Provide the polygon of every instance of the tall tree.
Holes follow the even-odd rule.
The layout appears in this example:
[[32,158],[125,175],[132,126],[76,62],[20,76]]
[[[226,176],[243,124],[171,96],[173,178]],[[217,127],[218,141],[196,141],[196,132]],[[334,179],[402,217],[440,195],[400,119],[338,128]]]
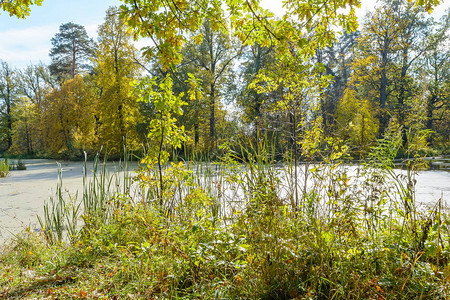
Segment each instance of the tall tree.
[[12,126],[13,122],[12,115],[12,109],[18,97],[18,93],[17,74],[7,63],[2,61],[0,65],[0,115],[1,119],[0,120],[1,124],[0,125],[2,129],[0,133],[0,141],[6,142],[6,151],[10,148],[12,144]]
[[378,137],[382,136],[387,127],[390,118],[395,118],[401,127],[404,146],[407,147],[407,135],[409,125],[414,108],[411,101],[418,92],[413,71],[419,59],[430,49],[437,40],[427,38],[428,22],[425,20],[422,7],[415,7],[404,0],[385,0],[381,6],[377,7],[374,12],[368,14],[358,40],[358,45],[353,65],[353,73],[351,79],[352,88],[358,93],[357,99],[365,99],[377,104],[378,109],[379,129]]
[[[185,35],[186,32],[193,34],[192,40],[197,40],[195,33],[201,33],[200,28],[208,25],[203,21],[207,18],[211,30],[202,32],[199,38],[206,49],[208,45],[207,41],[209,32],[227,34],[231,32],[245,45],[252,45],[256,43],[265,48],[273,46],[280,60],[286,59],[286,63],[280,62],[279,66],[291,65],[291,71],[298,65],[298,71],[306,71],[301,60],[306,60],[311,57],[317,47],[329,44],[334,38],[334,26],[339,23],[350,31],[356,28],[356,18],[352,7],[345,13],[340,13],[339,9],[354,5],[359,6],[358,2],[350,1],[332,2],[321,0],[306,4],[298,1],[286,1],[285,6],[286,12],[283,18],[276,19],[272,13],[262,8],[258,1],[228,1],[212,0],[190,1],[184,0],[176,4],[163,1],[153,1],[150,6],[148,1],[125,0],[123,14],[127,19],[135,34],[153,39],[154,46],[147,49],[145,54],[149,56],[157,56],[164,69],[173,69],[181,60],[182,54],[181,49],[183,45],[191,35]],[[214,139],[215,134],[213,105],[210,105],[210,139]],[[219,56],[210,55],[212,51],[207,51],[202,64],[208,67],[210,73],[212,69],[206,60],[213,61]],[[209,86],[207,92],[211,103],[215,101],[216,88]],[[312,28],[316,29],[310,38],[306,35]],[[221,68],[216,65],[214,70],[220,72]],[[281,73],[274,72],[269,75],[277,76]],[[286,80],[298,80],[297,76]],[[296,60],[290,60],[292,56],[296,56]],[[272,82],[278,78],[268,78]],[[203,78],[211,79],[211,76]]]
[[[16,110],[15,114],[16,118],[15,133],[13,140],[14,147],[16,152],[20,149],[26,149],[27,154],[33,154],[37,152],[43,152],[43,142],[44,138],[40,118],[43,112],[42,104],[47,96],[57,85],[57,79],[51,75],[47,65],[41,64],[28,66],[19,73],[19,82],[20,92],[24,99],[20,100],[19,106]],[[22,142],[26,140],[26,145]]]
[[37,139],[36,130],[39,126],[38,120],[36,112],[36,108],[35,104],[28,99],[24,97],[17,102],[13,109],[12,114],[14,118],[14,122],[12,128],[12,145],[9,151],[13,154],[21,154],[25,153],[29,155],[34,155],[36,150],[35,145]]
[[317,49],[316,54],[317,63],[318,62],[324,65],[325,71],[322,73],[330,76],[332,80],[327,88],[325,88],[320,98],[320,110],[323,123],[324,132],[329,135],[335,126],[335,119],[334,117],[338,103],[338,101],[344,97],[344,92],[351,74],[351,64],[354,57],[353,53],[355,48],[358,34],[358,31],[348,32],[344,29],[338,40],[331,46],[321,49]]
[[429,143],[434,144],[438,137],[435,133],[439,134],[444,143],[449,141],[448,133],[450,129],[450,51],[447,46],[449,39],[450,15],[450,10],[447,15],[443,17],[435,32],[430,34],[429,38],[436,41],[425,55],[421,56],[421,64],[417,71],[422,80],[422,84],[425,88],[426,92],[425,96],[426,102],[426,128],[434,133],[429,138]]
[[270,97],[269,94],[259,93],[253,88],[249,88],[249,86],[260,72],[266,68],[270,64],[274,62],[274,55],[272,47],[263,47],[259,44],[255,44],[247,47],[246,46],[243,57],[244,59],[241,65],[241,74],[240,74],[243,85],[239,87],[240,91],[237,97],[238,104],[240,105],[243,110],[243,119],[245,123],[252,125],[254,138],[255,136],[256,139],[258,134],[263,134],[264,127],[262,123],[263,113],[267,108]]
[[99,126],[100,142],[106,144],[110,150],[117,154],[123,150],[124,138],[127,142],[127,144],[131,149],[133,142],[136,147],[137,141],[136,124],[139,123],[139,113],[137,100],[132,95],[132,89],[131,82],[139,76],[139,65],[134,61],[137,56],[137,51],[131,42],[132,37],[123,19],[119,19],[119,9],[112,7],[107,10],[105,22],[99,26],[98,48],[95,62],[97,83],[100,88],[100,96],[97,110]]
[[418,86],[414,80],[412,70],[418,62],[418,59],[426,53],[431,48],[436,41],[427,38],[429,30],[430,21],[426,22],[422,8],[415,7],[410,3],[398,0],[393,2],[394,12],[397,15],[399,31],[398,33],[396,63],[396,72],[393,83],[395,91],[394,95],[396,99],[393,114],[397,119],[402,128],[402,135],[404,147],[407,148],[408,139],[407,132],[409,132],[411,125],[416,121],[408,118],[408,114],[414,114],[414,106],[411,101],[417,93]]
[[62,84],[61,88],[54,89],[44,100],[42,104],[42,120],[41,124],[45,141],[45,146],[49,153],[54,156],[67,158],[81,156],[81,150],[90,150],[95,142],[95,137],[93,133],[95,122],[93,108],[93,97],[91,87],[85,83],[83,79],[80,75],[76,75],[75,78],[68,80]]
[[359,50],[353,66],[357,80],[364,81],[367,91],[373,90],[377,92],[372,94],[373,101],[378,103],[379,110],[378,115],[380,126],[380,135],[382,135],[389,121],[387,105],[388,99],[394,90],[392,84],[393,78],[394,60],[397,49],[397,42],[401,28],[398,25],[400,21],[394,11],[395,7],[388,2],[385,3],[367,16],[361,34],[358,39],[359,45]]
[[240,48],[235,44],[233,45],[232,39],[228,36],[227,31],[215,31],[209,19],[205,19],[201,28],[197,34],[203,38],[199,44],[194,41],[189,44],[185,53],[187,59],[190,60],[199,71],[198,76],[202,79],[205,86],[203,88],[208,97],[209,123],[209,149],[215,148],[216,136],[216,112],[220,101],[221,93],[225,80],[231,69],[233,61],[240,55]]
[[34,104],[39,107],[42,102],[45,95],[49,93],[52,89],[56,87],[56,81],[54,77],[52,77],[47,66],[41,63],[42,64],[28,66],[23,70],[19,73],[20,79],[20,85],[21,93],[26,97]]
[[89,38],[84,27],[84,26],[70,22],[61,25],[57,34],[51,39],[52,47],[49,54],[52,61],[49,67],[52,75],[57,76],[60,81],[63,81],[75,77],[75,75],[80,74],[84,71],[88,71],[91,69],[90,60],[93,56],[95,46],[93,40]]

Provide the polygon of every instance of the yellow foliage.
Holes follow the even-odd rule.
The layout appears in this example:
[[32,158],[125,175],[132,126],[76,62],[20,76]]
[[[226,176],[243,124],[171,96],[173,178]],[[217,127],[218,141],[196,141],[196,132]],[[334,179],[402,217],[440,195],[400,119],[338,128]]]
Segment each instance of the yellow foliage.
[[366,99],[359,99],[356,94],[355,90],[348,88],[345,92],[344,96],[338,103],[336,111],[336,120],[338,128],[338,133],[341,138],[350,140],[354,146],[359,146],[363,150],[370,146],[370,142],[375,140],[375,138],[378,132],[378,120],[376,117],[376,110],[370,102]]
[[52,155],[61,156],[79,155],[81,150],[90,149],[95,140],[94,129],[95,123],[93,109],[93,97],[90,87],[86,85],[82,77],[78,74],[75,78],[67,81],[62,85],[60,89],[54,89],[44,100],[41,107],[42,111],[41,124],[45,147]]

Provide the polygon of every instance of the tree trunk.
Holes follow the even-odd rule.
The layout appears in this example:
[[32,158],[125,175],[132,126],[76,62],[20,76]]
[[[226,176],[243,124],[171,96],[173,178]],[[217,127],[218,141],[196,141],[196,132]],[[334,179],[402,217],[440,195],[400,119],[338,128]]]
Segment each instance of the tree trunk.
[[197,147],[199,142],[199,126],[198,122],[195,122],[194,125],[194,143],[195,147]]
[[211,84],[210,104],[210,125],[209,146],[210,149],[213,149],[215,145],[215,89],[214,84]]
[[388,53],[389,44],[388,40],[385,40],[383,49],[382,54],[380,81],[380,86],[379,91],[380,95],[379,104],[380,102],[379,123],[380,121],[379,135],[380,139],[382,137],[387,126],[388,119],[386,111],[387,93],[387,88],[388,82],[387,75]]

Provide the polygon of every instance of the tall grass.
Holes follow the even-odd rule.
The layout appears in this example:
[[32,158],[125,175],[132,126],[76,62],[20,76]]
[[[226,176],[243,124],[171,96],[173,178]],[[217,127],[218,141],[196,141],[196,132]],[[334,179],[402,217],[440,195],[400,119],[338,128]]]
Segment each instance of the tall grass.
[[99,158],[99,154],[94,157],[91,167],[86,155],[83,167],[83,187],[79,198],[79,191],[73,192],[65,191],[62,176],[61,166],[58,162],[58,180],[55,195],[50,197],[49,201],[44,204],[44,216],[38,216],[38,220],[42,230],[50,243],[61,242],[65,240],[73,240],[83,226],[78,223],[95,217],[100,222],[107,222],[113,208],[112,203],[113,199],[125,194],[130,195],[130,189],[132,182],[129,167],[129,155],[125,150],[124,160],[119,162],[118,169],[111,173],[108,169],[108,163],[106,158],[101,162]]
[[4,159],[5,160],[0,160],[0,179],[1,177],[5,177],[9,174],[10,166],[8,160]]
[[[65,240],[70,242],[63,252],[64,270],[78,270],[70,275],[80,285],[84,285],[83,292],[108,298],[145,298],[326,299],[448,298],[450,219],[442,201],[426,209],[420,209],[414,198],[415,168],[413,164],[404,172],[393,170],[393,161],[399,141],[389,137],[375,147],[368,162],[359,168],[344,165],[333,152],[324,161],[300,165],[290,162],[286,165],[276,165],[271,149],[263,145],[237,153],[224,148],[225,155],[219,163],[185,161],[154,168],[141,167],[137,175],[109,173],[105,162],[94,161],[92,169],[84,168],[83,195],[79,201],[77,195],[68,197],[59,186],[56,198],[47,204],[42,225],[48,241],[56,245]],[[31,261],[28,257],[28,264],[50,266],[45,260]],[[162,193],[158,182],[161,178],[165,181]],[[83,272],[94,272],[85,278]],[[90,284],[94,277],[98,285]]]

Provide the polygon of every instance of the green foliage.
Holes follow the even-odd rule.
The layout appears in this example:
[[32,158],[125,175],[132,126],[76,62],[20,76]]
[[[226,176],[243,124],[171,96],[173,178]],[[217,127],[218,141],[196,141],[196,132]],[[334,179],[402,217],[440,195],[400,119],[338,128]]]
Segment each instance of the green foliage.
[[[84,149],[91,156],[104,145],[115,158],[121,156],[123,142],[134,152],[146,143],[148,126],[159,115],[151,102],[136,103],[137,95],[131,93],[131,83],[141,76],[141,67],[161,80],[169,74],[173,82],[173,94],[184,93],[183,115],[176,116],[177,127],[185,126],[185,132],[191,139],[182,143],[175,152],[188,156],[191,152],[216,159],[222,142],[231,141],[231,149],[238,149],[238,138],[252,136],[253,142],[264,137],[277,145],[274,150],[278,159],[294,153],[293,159],[304,158],[299,141],[309,139],[304,133],[321,123],[322,137],[338,136],[349,141],[353,150],[363,158],[377,138],[382,138],[391,117],[402,125],[403,154],[409,150],[408,137],[425,129],[432,133],[425,139],[430,146],[446,151],[448,108],[445,101],[447,92],[446,53],[442,46],[448,35],[448,16],[438,24],[426,20],[423,12],[431,3],[425,2],[386,1],[367,15],[360,33],[354,32],[357,26],[354,11],[360,3],[347,0],[332,4],[324,0],[309,3],[286,1],[282,17],[262,8],[258,1],[247,2],[212,0],[197,2],[184,0],[173,4],[160,1],[123,1],[121,8],[109,8],[104,23],[100,26],[98,45],[94,45],[82,26],[71,23],[63,24],[53,39],[52,62],[50,66],[53,76],[45,65],[31,66],[21,72],[14,70],[14,93],[1,99],[3,114],[0,118],[0,148],[9,154],[18,155],[80,158]],[[72,78],[79,73],[90,90],[84,96],[87,109],[82,113],[91,126],[63,126],[48,114],[55,115],[55,107],[59,107],[63,115],[72,116],[71,106],[63,107],[58,98],[68,96],[51,90],[61,90],[57,83]],[[144,56],[140,56],[130,40],[144,36],[152,38],[151,46],[144,48]],[[413,146],[421,145],[423,154],[434,152],[422,140]],[[32,2],[9,1],[10,7],[21,5],[27,9]],[[55,122],[56,128],[47,127]]]
[[370,146],[372,141],[374,141],[378,133],[378,121],[375,114],[376,110],[368,100],[359,100],[354,90],[350,89],[346,89],[344,96],[338,103],[335,116],[338,129],[338,133],[340,137],[350,142],[361,153],[366,153]]
[[52,38],[52,48],[50,51],[50,55],[52,62],[49,67],[52,75],[56,76],[61,83],[68,79],[72,79],[86,71],[90,71],[90,60],[94,52],[94,44],[93,40],[89,38],[84,27],[84,26],[70,22],[61,25],[59,28],[59,32]]
[[93,94],[91,88],[79,74],[75,78],[68,80],[62,85],[60,89],[55,89],[46,97],[41,105],[42,112],[41,119],[41,129],[46,134],[43,141],[47,150],[53,157],[74,158],[81,157],[83,150],[90,150],[95,142],[96,137],[94,133],[95,117],[93,113],[94,108],[93,101]]
[[107,10],[105,21],[99,28],[99,32],[98,43],[95,62],[95,70],[97,74],[94,78],[96,81],[97,87],[101,92],[95,110],[97,121],[98,140],[95,144],[105,146],[109,151],[109,155],[114,157],[121,156],[124,142],[128,150],[135,150],[138,146],[140,141],[137,135],[136,124],[141,123],[141,116],[138,110],[138,104],[135,95],[131,93],[133,88],[131,84],[139,75],[139,65],[134,62],[138,55],[137,51],[131,42],[131,36],[126,25],[122,19],[119,19],[119,9],[111,7]]
[[19,80],[18,82],[17,72],[10,67],[6,62],[1,61],[0,74],[0,143],[6,143],[6,147],[1,147],[5,150],[8,150],[12,145],[12,135],[13,119],[12,112],[17,100],[19,94],[18,91]]
[[122,173],[110,173],[108,168],[106,159],[100,162],[99,154],[96,155],[92,164],[92,168],[88,167],[87,155],[85,152],[85,159],[83,171],[83,187],[82,192],[70,193],[63,188],[62,174],[60,164],[58,170],[58,181],[55,193],[44,205],[44,216],[38,216],[38,220],[42,231],[47,241],[51,244],[61,243],[74,240],[80,231],[79,223],[81,218],[86,227],[97,226],[108,221],[113,209],[112,207],[108,207],[111,201],[119,201],[124,193],[129,190],[131,183],[131,178],[128,168],[129,159],[127,151],[125,151],[123,162],[118,166]]
[[10,168],[10,166],[8,160],[4,159],[0,161],[0,179],[1,177],[5,177],[9,174]]
[[[16,170],[26,170],[26,166],[22,160],[20,159],[17,160],[17,162],[11,161],[10,163],[9,161],[5,159],[4,161],[5,167],[6,169],[6,164],[10,165],[9,166],[9,171]],[[5,177],[4,175],[3,177]]]
[[31,122],[33,122],[34,113],[33,108],[33,104],[27,99],[22,99],[17,102],[12,112],[12,115],[15,121],[12,127],[12,145],[10,149],[9,148],[9,153],[16,154],[24,154],[22,153],[31,154],[33,151],[33,140],[35,136],[32,135],[31,128]]
[[146,165],[148,169],[152,169],[157,163],[159,172],[158,185],[158,196],[161,207],[163,205],[163,195],[165,190],[163,172],[163,166],[168,163],[171,148],[175,149],[180,148],[182,144],[187,139],[184,133],[184,126],[177,126],[177,115],[183,115],[182,106],[186,104],[182,99],[184,94],[174,95],[172,88],[173,84],[171,77],[168,75],[159,82],[157,82],[157,78],[144,77],[136,87],[139,97],[139,101],[150,103],[151,102],[156,112],[156,118],[151,120],[149,126],[147,155],[142,159],[142,163]]
[[143,78],[137,86],[137,92],[140,96],[139,101],[150,102],[153,104],[157,117],[150,121],[148,139],[150,144],[147,155],[142,161],[151,168],[156,164],[164,164],[168,162],[169,156],[169,147],[179,148],[186,139],[184,132],[184,126],[177,126],[177,116],[184,114],[181,107],[187,103],[182,100],[183,94],[178,95],[174,95],[172,91],[172,79],[168,75],[158,83],[156,78],[151,78],[147,77]]
[[[44,216],[39,220],[43,231],[19,236],[14,246],[0,255],[0,297],[105,298],[341,299],[448,298],[450,218],[441,201],[424,210],[415,202],[415,175],[420,166],[416,159],[427,142],[429,131],[424,129],[424,109],[419,98],[413,98],[386,84],[385,93],[393,115],[382,138],[374,146],[370,143],[377,131],[375,101],[379,101],[375,81],[402,79],[398,84],[410,84],[412,76],[397,76],[401,65],[388,52],[389,62],[364,48],[372,44],[362,39],[362,55],[355,60],[353,78],[335,113],[341,126],[338,138],[326,137],[323,115],[318,117],[320,102],[332,78],[325,64],[313,62],[319,48],[330,46],[335,39],[334,28],[338,25],[349,31],[356,28],[352,1],[329,2],[324,0],[309,2],[285,1],[286,14],[279,19],[260,7],[258,1],[180,1],[174,2],[125,0],[121,14],[136,35],[152,38],[155,44],[144,51],[147,56],[157,55],[160,78],[145,77],[135,83],[135,93],[131,96],[128,84],[137,75],[113,59],[110,38],[125,32],[116,18],[104,24],[97,64],[101,73],[97,78],[106,91],[101,100],[105,109],[109,99],[126,101],[137,98],[153,110],[149,117],[148,148],[137,176],[110,174],[95,161],[91,179],[86,165],[82,199],[64,192],[60,183],[56,195],[44,206]],[[247,140],[240,149],[225,144],[220,149],[225,155],[219,164],[169,162],[171,152],[182,147],[187,140],[181,121],[186,103],[183,98],[202,98],[197,92],[218,78],[207,72],[202,82],[187,68],[182,71],[191,89],[175,87],[175,66],[182,62],[182,44],[205,23],[209,21],[210,36],[234,34],[244,44],[273,49],[273,61],[254,74],[248,87],[259,94],[251,102],[263,105],[265,117],[272,128],[257,128],[254,139],[243,133]],[[41,127],[54,154],[77,153],[95,146],[98,107],[91,107],[93,93],[83,78],[76,76],[39,101],[37,97],[29,97],[46,126]],[[348,148],[343,139],[369,150],[367,165],[359,168],[342,165],[340,160],[347,157]],[[410,160],[404,173],[394,169],[394,160],[402,147]],[[17,115],[16,139],[26,132],[25,112]],[[208,36],[204,33],[193,36],[194,43],[207,49]],[[279,149],[284,150],[286,165],[275,164]],[[391,30],[390,23],[375,33],[382,37]],[[422,112],[417,122],[404,118]],[[130,52],[124,51],[122,58],[128,63]],[[410,114],[397,109],[407,105]],[[428,6],[431,2],[418,1],[418,5]],[[346,124],[353,124],[353,130],[345,130]],[[349,5],[348,15],[340,11]]]
[[0,9],[9,13],[10,16],[15,16],[18,18],[24,18],[29,15],[31,10],[30,6],[33,5],[38,5],[40,6],[42,4],[43,0],[4,0],[0,1]]
[[[253,151],[244,165],[238,164],[232,151],[223,159],[223,164],[214,166],[173,164],[165,173],[167,182],[164,203],[170,203],[164,211],[153,201],[153,195],[146,193],[150,187],[141,173],[136,179],[137,190],[128,185],[121,191],[102,195],[100,191],[116,185],[101,173],[94,181],[95,188],[85,190],[91,204],[85,205],[82,225],[65,243],[58,242],[57,233],[51,245],[40,236],[30,233],[21,237],[15,246],[2,254],[1,271],[18,279],[1,281],[8,289],[1,293],[6,297],[21,296],[26,288],[27,295],[39,297],[49,293],[55,297],[87,297],[180,298],[214,298],[218,297],[264,299],[295,298],[375,298],[381,295],[387,298],[446,297],[449,226],[447,214],[440,201],[427,212],[418,210],[414,202],[414,179],[397,175],[387,163],[382,169],[376,168],[393,159],[401,141],[398,128],[392,125],[392,133],[374,149],[370,164],[355,173],[340,165],[330,156],[327,163],[314,165],[309,171],[307,189],[301,193],[301,209],[296,209],[290,195],[285,193],[294,189],[294,182],[284,181],[286,170],[273,164],[273,158],[265,146],[260,145],[259,152]],[[68,201],[55,205],[68,208]],[[69,218],[66,228],[75,228]],[[30,270],[34,276],[26,277],[25,270]]]
[[19,170],[26,170],[26,166],[24,162],[20,159],[17,162],[16,169]]

